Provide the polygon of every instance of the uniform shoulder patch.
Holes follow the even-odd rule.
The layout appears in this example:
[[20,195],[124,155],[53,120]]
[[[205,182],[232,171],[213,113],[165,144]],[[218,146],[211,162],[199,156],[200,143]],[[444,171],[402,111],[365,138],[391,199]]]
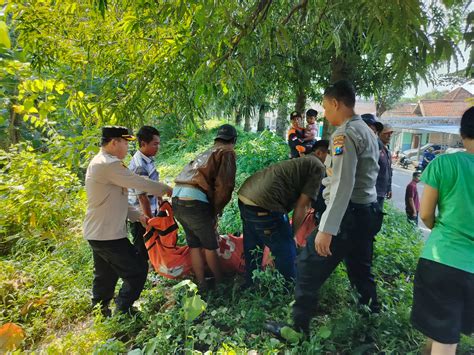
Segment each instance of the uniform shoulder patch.
[[342,155],[344,151],[345,135],[336,135],[333,139],[333,156]]

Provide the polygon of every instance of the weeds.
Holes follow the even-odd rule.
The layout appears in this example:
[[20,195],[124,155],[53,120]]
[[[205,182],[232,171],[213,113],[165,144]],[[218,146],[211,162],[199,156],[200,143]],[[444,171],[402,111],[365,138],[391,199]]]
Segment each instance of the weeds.
[[[350,286],[344,265],[339,266],[321,290],[318,314],[312,322],[310,339],[292,345],[275,338],[262,330],[264,321],[268,319],[290,322],[293,291],[275,270],[256,271],[256,288],[240,291],[239,286],[244,280],[238,276],[227,280],[223,285],[203,295],[196,294],[191,285],[176,289],[178,282],[151,275],[138,305],[142,312],[140,317],[127,319],[118,317],[106,319],[90,308],[90,290],[92,279],[91,253],[80,232],[84,198],[83,190],[77,184],[77,179],[66,170],[50,165],[33,155],[27,157],[31,166],[26,171],[11,155],[1,169],[10,177],[1,181],[8,186],[18,186],[26,178],[28,191],[38,188],[44,200],[33,202],[26,211],[15,203],[28,204],[27,194],[20,194],[13,190],[1,190],[0,206],[7,209],[1,242],[9,245],[0,257],[0,324],[11,322],[18,324],[25,330],[27,338],[22,345],[23,350],[51,353],[86,353],[105,354],[130,352],[134,354],[211,352],[243,354],[255,349],[260,353],[314,354],[319,353],[417,353],[423,341],[423,336],[412,328],[409,319],[412,297],[412,279],[421,246],[420,233],[407,223],[405,215],[389,207],[382,230],[376,238],[374,266],[379,297],[383,307],[381,314],[371,315],[357,305],[357,296]],[[258,135],[239,132],[237,189],[249,175],[261,168],[286,157],[287,148],[283,142],[268,132]],[[162,177],[170,181],[195,154],[211,145],[215,131],[206,131],[188,144],[171,141],[165,142],[157,163]],[[236,232],[242,229],[234,192],[233,200],[226,208],[220,222],[221,232]],[[464,336],[458,351],[466,354],[474,351],[474,340]],[[200,311],[191,317],[186,315],[194,301],[193,296],[201,296]],[[37,224],[32,224],[28,211],[37,210]],[[184,151],[176,157],[177,146]]]

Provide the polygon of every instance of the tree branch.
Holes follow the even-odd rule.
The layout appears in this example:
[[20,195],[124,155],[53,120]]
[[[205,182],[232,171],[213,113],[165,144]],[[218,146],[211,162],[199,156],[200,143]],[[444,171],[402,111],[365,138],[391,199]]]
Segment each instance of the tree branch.
[[292,8],[292,9],[285,19],[282,21],[282,25],[286,25],[290,20],[292,17],[296,12],[306,8],[308,3],[308,0],[301,0],[301,2]]
[[231,42],[232,44],[228,51],[216,60],[215,70],[218,67],[235,52],[241,40],[246,36],[253,32],[258,24],[266,18],[269,9],[271,5],[273,0],[259,0],[259,1],[255,10],[249,17],[241,30],[237,35],[232,38]]

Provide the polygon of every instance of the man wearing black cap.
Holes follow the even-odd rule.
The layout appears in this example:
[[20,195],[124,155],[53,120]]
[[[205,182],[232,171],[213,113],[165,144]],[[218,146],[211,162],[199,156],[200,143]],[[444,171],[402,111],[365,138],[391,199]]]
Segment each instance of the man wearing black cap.
[[191,259],[193,270],[200,288],[206,289],[204,270],[204,260],[200,249],[204,249],[205,260],[215,278],[216,283],[221,281],[222,275],[216,250],[218,247],[217,218],[222,212],[225,206],[230,200],[235,185],[236,159],[234,148],[237,138],[237,131],[232,125],[224,124],[218,128],[214,146],[200,154],[185,167],[175,180],[176,185],[173,191],[173,206],[176,218],[181,224],[185,230],[187,243],[190,248]]
[[101,150],[92,160],[88,166],[85,181],[87,196],[87,209],[83,228],[85,237],[91,246],[94,260],[94,277],[92,295],[93,306],[99,305],[104,316],[110,315],[109,304],[114,295],[115,287],[119,277],[123,280],[122,286],[115,300],[117,313],[131,313],[133,303],[139,296],[143,288],[146,278],[148,265],[139,255],[136,249],[127,238],[126,220],[139,221],[146,225],[146,218],[138,209],[128,204],[128,188],[137,189],[158,196],[171,193],[171,187],[135,174],[125,167],[122,162],[128,151],[128,142],[136,139],[130,134],[127,128],[116,126],[107,126],[102,128]]

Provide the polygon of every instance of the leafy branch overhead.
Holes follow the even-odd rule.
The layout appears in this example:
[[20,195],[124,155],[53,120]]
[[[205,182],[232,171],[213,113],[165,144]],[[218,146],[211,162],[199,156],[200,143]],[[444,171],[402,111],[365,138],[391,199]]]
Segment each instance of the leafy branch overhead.
[[338,0],[330,2],[321,0],[281,1],[264,0],[252,1],[225,0],[220,2],[198,1],[154,2],[146,1],[126,2],[119,0],[102,0],[47,2],[12,0],[5,9],[8,19],[0,24],[1,53],[21,53],[24,61],[46,80],[55,79],[62,81],[69,92],[85,94],[77,103],[65,96],[73,110],[54,112],[54,116],[75,117],[78,121],[98,124],[109,122],[135,126],[170,116],[179,126],[200,129],[207,118],[215,114],[232,115],[236,112],[246,112],[245,118],[252,116],[267,102],[271,108],[292,103],[303,109],[307,99],[319,100],[322,86],[343,76],[354,81],[360,94],[368,96],[377,95],[373,89],[383,85],[398,88],[416,84],[419,80],[432,81],[432,71],[444,62],[456,59],[462,35],[465,10],[461,1],[451,1],[446,4],[408,0],[389,2],[381,0]]

